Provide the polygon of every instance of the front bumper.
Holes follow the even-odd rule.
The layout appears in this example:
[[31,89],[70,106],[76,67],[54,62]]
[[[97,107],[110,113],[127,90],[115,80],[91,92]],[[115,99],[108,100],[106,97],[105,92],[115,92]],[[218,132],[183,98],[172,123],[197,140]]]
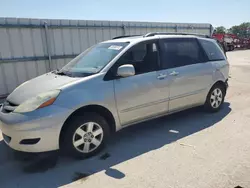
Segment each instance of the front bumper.
[[7,145],[15,150],[27,152],[43,152],[55,150],[59,149],[59,140],[60,132],[64,122],[67,118],[72,112],[72,110],[60,107],[53,105],[31,112],[22,114],[14,113],[3,113],[0,106],[0,130],[2,131],[4,140]]

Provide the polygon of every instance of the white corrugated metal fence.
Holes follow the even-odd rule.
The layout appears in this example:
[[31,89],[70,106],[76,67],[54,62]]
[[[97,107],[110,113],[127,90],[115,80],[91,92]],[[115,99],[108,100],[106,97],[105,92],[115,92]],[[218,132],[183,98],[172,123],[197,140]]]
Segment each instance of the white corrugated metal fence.
[[126,35],[134,35],[145,34],[151,32],[187,32],[205,34],[210,35],[212,31],[212,26],[208,24],[168,23],[147,22],[103,21],[69,20],[52,20],[4,18],[0,18],[0,98],[5,96],[19,85],[25,81],[55,69],[60,68],[67,63],[74,57],[89,47],[99,42],[110,39],[117,36]]

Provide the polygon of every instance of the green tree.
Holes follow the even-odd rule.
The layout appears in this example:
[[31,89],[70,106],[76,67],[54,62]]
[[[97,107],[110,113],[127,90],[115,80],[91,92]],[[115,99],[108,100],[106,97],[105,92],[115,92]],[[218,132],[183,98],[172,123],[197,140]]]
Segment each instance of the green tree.
[[216,32],[214,33],[219,34],[225,34],[226,32],[226,28],[224,26],[220,26],[215,28]]
[[229,34],[230,33],[240,36],[238,37],[250,37],[250,22],[245,22],[237,26],[236,24],[236,26],[232,26],[229,30]]

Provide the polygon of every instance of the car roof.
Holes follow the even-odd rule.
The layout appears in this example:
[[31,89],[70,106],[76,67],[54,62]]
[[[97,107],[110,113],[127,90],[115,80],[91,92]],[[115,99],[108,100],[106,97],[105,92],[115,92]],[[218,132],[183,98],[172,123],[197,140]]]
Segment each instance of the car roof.
[[165,33],[167,34],[161,33],[157,33],[158,32],[154,33],[150,33],[145,35],[131,36],[123,36],[115,37],[115,38],[111,40],[105,41],[102,43],[113,43],[118,42],[116,43],[123,42],[136,43],[144,41],[146,41],[154,39],[172,38],[205,38],[209,40],[213,39],[212,38],[206,35],[198,34],[180,33]]

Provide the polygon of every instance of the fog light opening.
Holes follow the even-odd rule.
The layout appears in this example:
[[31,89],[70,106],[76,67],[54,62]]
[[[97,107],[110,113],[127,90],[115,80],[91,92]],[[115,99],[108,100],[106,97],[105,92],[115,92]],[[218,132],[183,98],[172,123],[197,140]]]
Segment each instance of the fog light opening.
[[33,139],[25,139],[20,141],[20,144],[27,145],[32,145],[37,144],[40,140],[40,138],[35,138]]

